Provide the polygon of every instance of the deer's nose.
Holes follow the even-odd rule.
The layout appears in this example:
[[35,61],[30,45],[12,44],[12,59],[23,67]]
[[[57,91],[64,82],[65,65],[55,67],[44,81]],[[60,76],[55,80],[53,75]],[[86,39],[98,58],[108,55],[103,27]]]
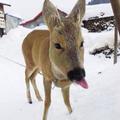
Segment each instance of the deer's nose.
[[74,68],[73,70],[69,71],[67,75],[68,77],[71,81],[75,80],[79,80],[78,81],[83,79],[85,76],[85,70],[80,68]]

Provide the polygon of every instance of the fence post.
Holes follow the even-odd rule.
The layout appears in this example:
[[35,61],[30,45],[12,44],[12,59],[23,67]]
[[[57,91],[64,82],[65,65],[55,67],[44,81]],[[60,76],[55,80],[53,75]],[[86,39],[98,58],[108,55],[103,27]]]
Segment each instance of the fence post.
[[117,62],[117,51],[118,39],[118,33],[117,29],[118,31],[116,23],[115,24],[114,37],[114,64],[118,63]]
[[111,2],[112,7],[115,18],[116,23],[119,33],[120,36],[120,0],[110,0]]

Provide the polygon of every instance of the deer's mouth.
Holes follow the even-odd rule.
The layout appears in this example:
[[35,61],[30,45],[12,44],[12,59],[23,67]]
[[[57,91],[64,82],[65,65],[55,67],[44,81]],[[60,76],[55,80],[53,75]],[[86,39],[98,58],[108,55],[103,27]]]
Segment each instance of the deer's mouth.
[[83,78],[80,80],[75,80],[75,83],[79,85],[85,89],[88,89],[88,85],[87,81]]

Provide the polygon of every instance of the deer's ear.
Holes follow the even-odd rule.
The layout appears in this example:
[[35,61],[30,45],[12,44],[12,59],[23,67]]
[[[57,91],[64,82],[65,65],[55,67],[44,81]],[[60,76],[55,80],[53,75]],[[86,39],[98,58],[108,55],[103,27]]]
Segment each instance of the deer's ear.
[[52,31],[55,26],[59,26],[61,23],[60,15],[59,14],[57,9],[49,0],[45,0],[43,7],[43,15],[46,23],[50,31]]
[[74,7],[71,12],[68,16],[69,19],[73,20],[73,22],[80,24],[83,17],[85,13],[85,0],[78,0],[78,1]]

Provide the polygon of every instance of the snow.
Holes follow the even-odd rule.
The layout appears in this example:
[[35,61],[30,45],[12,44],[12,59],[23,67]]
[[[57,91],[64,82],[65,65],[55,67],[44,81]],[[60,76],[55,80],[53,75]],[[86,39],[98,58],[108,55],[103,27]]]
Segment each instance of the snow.
[[[76,84],[71,85],[71,103],[73,110],[73,114],[68,114],[68,111],[67,111],[63,101],[60,89],[55,87],[52,91],[52,101],[48,116],[48,120],[119,120],[120,116],[120,87],[119,88],[120,82],[120,59],[118,56],[118,63],[115,65],[113,65],[113,59],[106,59],[104,55],[102,54],[94,56],[89,54],[93,49],[101,47],[107,45],[111,48],[113,48],[114,34],[114,30],[108,31],[104,31],[100,33],[90,33],[85,29],[82,28],[83,35],[85,42],[84,47],[85,45],[85,59],[86,79],[89,85],[89,89],[87,91],[79,86],[75,85]],[[32,87],[31,90],[32,94],[33,104],[31,105],[27,103],[25,87],[24,74],[24,69],[25,71],[24,65],[25,65],[22,53],[21,47],[23,40],[28,33],[32,31],[32,29],[27,29],[20,26],[11,30],[8,34],[3,36],[0,40],[0,98],[1,96],[0,103],[0,120],[41,120],[43,112],[44,104],[43,102],[39,102],[36,100]],[[90,17],[94,15],[99,15],[100,12],[104,12],[102,8],[109,13],[104,14],[108,15],[112,13],[110,9],[110,4],[106,4],[101,6],[87,6],[86,16],[87,15],[89,16],[85,18]],[[75,0],[70,1],[71,5],[69,6],[67,2],[66,6],[59,0],[51,0],[54,4],[67,12],[71,12],[71,9],[74,5]],[[39,74],[36,79],[41,95],[44,99],[43,77]],[[27,12],[29,17],[38,14],[34,14],[38,7],[34,10],[33,9],[28,13],[27,9],[26,12],[23,5],[22,13],[24,10],[25,14],[21,16],[24,17]],[[34,29],[46,29],[48,28],[44,25],[41,26]],[[16,2],[14,5],[19,3],[21,1],[13,1]],[[109,6],[107,9],[106,5]],[[97,9],[100,8],[100,11]],[[120,43],[120,37],[119,40]],[[29,9],[30,5],[28,8]]]
[[[20,14],[23,18],[23,19],[28,20],[32,18],[38,14],[40,12],[41,12],[44,0],[8,0],[10,1],[13,8],[13,10],[14,8],[16,12]],[[70,0],[72,1],[68,0],[63,0],[61,3],[61,0],[50,0],[55,4],[59,6],[66,6],[66,7],[68,6],[73,6],[75,4],[76,0]],[[86,5],[89,1],[91,0],[86,0]],[[59,3],[59,4],[56,3],[60,2]],[[70,7],[68,8],[72,9]]]
[[112,8],[110,3],[105,3],[107,4],[102,4],[92,5],[88,5],[86,8],[86,13],[84,18],[85,20],[89,19],[93,17],[99,17],[99,18],[113,16],[113,13]]
[[[87,80],[89,85],[89,89],[85,90],[78,86],[73,84],[71,87],[71,104],[73,108],[73,113],[69,115],[63,102],[62,96],[59,88],[54,88],[52,91],[52,103],[49,112],[48,116],[48,120],[105,120],[119,120],[120,116],[120,109],[119,111],[120,105],[120,88],[119,86],[120,82],[119,78],[120,78],[119,70],[120,66],[120,58],[118,59],[118,63],[115,65],[113,65],[113,59],[106,59],[103,55],[99,56],[93,56],[88,53],[92,48],[96,48],[96,44],[101,44],[105,45],[108,42],[112,40],[113,42],[113,31],[106,31],[99,33],[88,33],[88,31],[82,28],[83,35],[85,39],[85,67],[87,74],[86,80]],[[41,120],[43,111],[44,103],[42,102],[38,102],[35,98],[32,88],[33,105],[28,105],[25,92],[24,73],[24,67],[17,64],[18,63],[24,65],[23,56],[21,50],[21,46],[22,42],[25,37],[31,30],[19,26],[18,28],[11,30],[8,34],[3,36],[0,40],[1,44],[0,45],[0,73],[1,71],[0,78],[0,93],[1,97],[0,102],[0,119],[3,120]],[[44,100],[44,92],[42,80],[42,76],[38,74],[37,81],[41,95]],[[35,28],[38,29],[47,29],[47,26],[41,26],[41,28]],[[12,61],[7,60],[11,59]]]
[[[98,33],[89,33],[89,34],[85,32],[84,31],[85,36],[87,36],[86,40],[87,39],[89,41],[91,42],[86,42],[86,46],[88,47],[89,51],[90,52],[91,52],[95,49],[96,49],[107,46],[112,49],[114,49],[114,30],[110,30],[112,31],[105,31]],[[118,43],[120,43],[120,38],[118,35]]]
[[34,17],[40,12],[41,12],[44,0],[17,0],[19,1],[15,0],[11,0],[12,7],[17,13],[21,15],[24,20],[28,20]]
[[[86,7],[86,11],[85,15],[83,19],[87,20],[88,19],[92,17],[96,17],[96,16],[100,18],[102,17],[106,17],[113,16],[113,12],[111,6],[111,4],[109,3],[105,3],[107,4],[103,4],[91,5],[87,5]],[[52,0],[52,1],[56,7],[65,12],[69,14],[77,1],[78,0],[74,0],[70,1],[69,5],[67,0],[64,0],[64,3],[59,0]],[[68,6],[65,6],[66,5]]]
[[[33,18],[39,13],[42,11],[43,5],[44,0],[42,0],[39,2],[38,0],[32,1],[30,1],[29,7],[28,5],[26,9],[25,3],[26,4],[28,4],[29,1],[26,0],[24,4],[24,6],[22,1],[17,1],[17,4],[15,1],[11,1],[12,7],[5,7],[5,12],[13,16],[17,16],[16,17],[24,19],[24,21],[27,21]],[[86,20],[92,17],[96,17],[96,16],[100,18],[100,17],[104,17],[113,16],[113,12],[112,11],[111,6],[108,2],[107,4],[90,5],[87,5],[86,8],[86,13],[84,19]],[[67,13],[68,14],[70,13],[75,4],[76,4],[77,0],[74,0],[70,1],[70,3],[69,0],[65,0],[61,2],[61,0],[52,0],[51,2],[59,9]],[[87,3],[86,4],[90,1],[89,0],[85,2]],[[102,14],[103,16],[100,15]],[[68,1],[69,3],[68,5]]]
[[0,3],[9,4],[10,6],[10,4],[9,0],[0,0]]

